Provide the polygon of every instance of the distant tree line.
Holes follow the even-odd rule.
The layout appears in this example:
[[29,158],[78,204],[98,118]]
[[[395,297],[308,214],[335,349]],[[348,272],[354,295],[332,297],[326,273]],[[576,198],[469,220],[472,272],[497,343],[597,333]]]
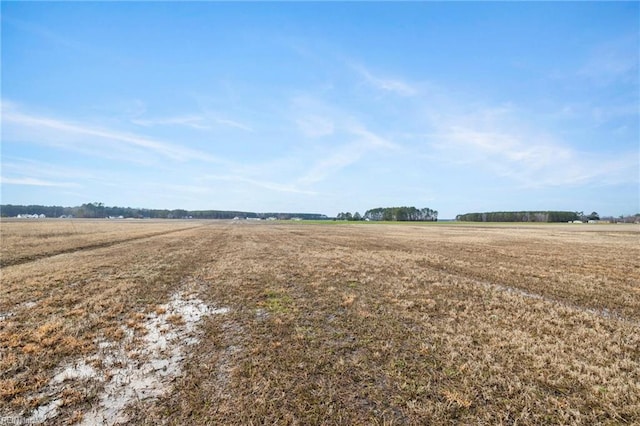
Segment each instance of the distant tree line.
[[581,219],[577,212],[561,211],[514,211],[510,212],[495,212],[473,213],[460,214],[456,216],[456,220],[460,221],[483,222],[567,222]]
[[100,202],[93,202],[74,207],[31,205],[0,205],[0,216],[5,217],[14,217],[18,215],[35,214],[43,214],[47,217],[59,218],[63,216],[78,218],[106,218],[110,217],[143,218],[181,219],[185,218],[198,219],[232,219],[236,218],[247,219],[264,219],[272,217],[278,219],[285,219],[298,218],[308,220],[325,220],[329,218],[325,215],[312,213],[262,213],[235,211],[211,210],[199,210],[193,211],[181,209],[154,209],[123,207],[109,207]]
[[352,214],[352,213],[348,212],[341,212],[337,214],[335,219],[337,220],[356,221],[360,221],[365,219],[360,215],[359,211]]
[[337,220],[357,221],[363,220],[378,221],[437,221],[438,212],[429,208],[425,208],[419,209],[415,207],[380,207],[369,210],[368,209],[362,217],[357,211],[354,214],[341,212],[336,217]]

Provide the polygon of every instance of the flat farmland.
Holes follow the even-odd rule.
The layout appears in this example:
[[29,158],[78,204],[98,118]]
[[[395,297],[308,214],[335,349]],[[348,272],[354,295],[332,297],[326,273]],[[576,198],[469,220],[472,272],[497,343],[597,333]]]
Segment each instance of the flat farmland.
[[95,248],[147,237],[160,235],[177,231],[187,228],[194,227],[194,223],[180,221],[168,227],[166,222],[160,221],[147,221],[141,226],[140,220],[119,220],[115,221],[91,220],[46,220],[37,221],[20,219],[16,220],[3,219],[0,266],[4,266],[21,263],[42,257],[85,249]]
[[2,220],[0,304],[0,421],[58,424],[580,424],[640,424],[640,227],[633,225],[519,225],[326,223],[314,224],[298,222]]

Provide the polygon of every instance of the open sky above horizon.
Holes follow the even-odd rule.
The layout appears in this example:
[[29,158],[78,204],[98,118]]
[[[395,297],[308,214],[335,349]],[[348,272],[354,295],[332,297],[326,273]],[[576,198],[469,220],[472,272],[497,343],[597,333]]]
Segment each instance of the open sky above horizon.
[[640,212],[639,2],[443,3],[373,3],[63,2],[2,2],[2,114],[1,203],[8,204],[78,205],[97,201],[112,206],[324,213],[328,215],[391,206],[429,207],[439,211],[441,219],[475,211],[544,210],[596,211],[605,216]]

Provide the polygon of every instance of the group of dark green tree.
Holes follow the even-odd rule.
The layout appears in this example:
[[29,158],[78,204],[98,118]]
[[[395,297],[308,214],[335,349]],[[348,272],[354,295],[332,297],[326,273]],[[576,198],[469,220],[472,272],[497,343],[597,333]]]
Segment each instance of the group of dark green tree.
[[181,209],[154,209],[123,207],[109,207],[100,202],[92,202],[73,207],[31,205],[0,205],[0,212],[3,217],[14,217],[25,214],[42,214],[50,218],[68,217],[81,218],[110,218],[108,217],[167,219],[232,219],[236,218],[247,219],[265,219],[271,217],[279,219],[286,219],[297,218],[309,220],[325,220],[329,218],[325,215],[312,213],[263,213],[214,210],[198,210],[194,211]]
[[356,212],[352,214],[349,212],[341,212],[336,217],[337,220],[357,221],[363,220],[378,221],[437,221],[438,212],[429,208],[425,208],[419,209],[415,207],[381,207],[367,210],[363,216]]
[[589,215],[586,215],[582,212],[558,211],[512,211],[508,212],[494,212],[472,213],[457,215],[456,220],[461,221],[484,222],[559,222],[599,220],[600,218],[597,212],[593,212]]

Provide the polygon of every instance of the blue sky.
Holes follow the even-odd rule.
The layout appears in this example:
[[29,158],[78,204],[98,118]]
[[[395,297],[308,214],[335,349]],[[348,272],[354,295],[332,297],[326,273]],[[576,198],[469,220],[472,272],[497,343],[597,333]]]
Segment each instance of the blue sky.
[[464,212],[506,210],[580,210],[614,216],[640,212],[639,2],[555,3],[163,3],[58,3],[2,2],[2,115],[1,202],[7,204],[77,205],[95,201],[131,207],[313,212],[334,215],[342,211],[363,212],[373,207],[405,205],[437,209],[443,219]]

